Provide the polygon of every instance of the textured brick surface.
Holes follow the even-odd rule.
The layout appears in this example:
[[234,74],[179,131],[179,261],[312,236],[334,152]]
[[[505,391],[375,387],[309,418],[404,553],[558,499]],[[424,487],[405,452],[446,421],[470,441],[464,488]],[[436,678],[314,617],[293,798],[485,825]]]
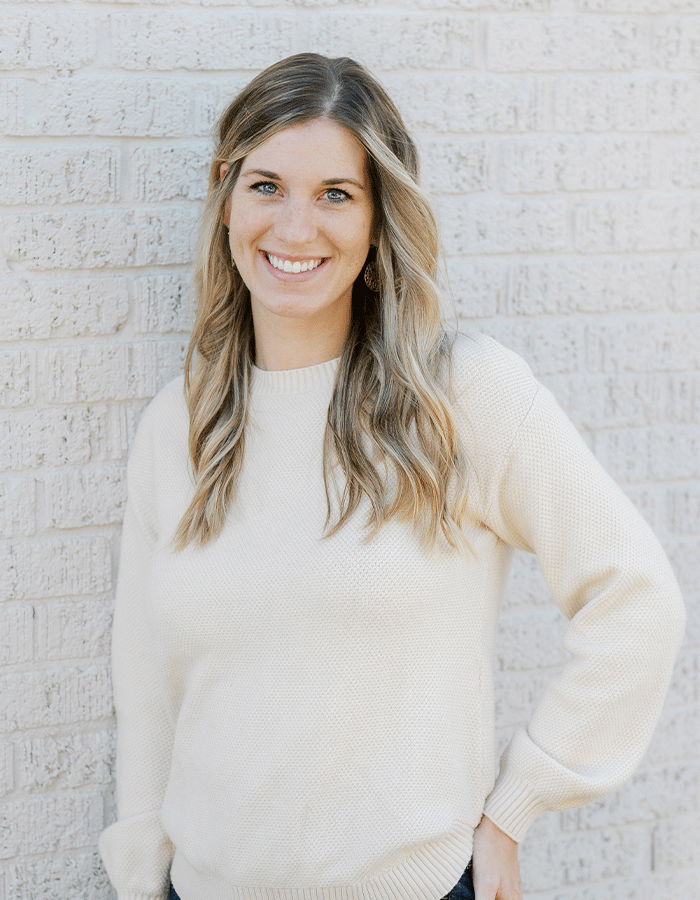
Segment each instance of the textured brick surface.
[[[664,712],[645,759],[627,786],[588,807],[545,815],[536,821],[520,851],[526,900],[697,900],[700,873],[700,258],[700,0],[238,0],[0,0],[0,647],[0,900],[116,900],[96,851],[97,834],[114,816],[114,739],[108,657],[127,455],[140,414],[151,395],[180,371],[194,304],[190,269],[207,182],[212,129],[222,109],[253,74],[282,55],[307,49],[359,58],[377,73],[420,145],[422,183],[434,200],[442,236],[441,286],[445,318],[485,331],[522,354],[574,421],[586,441],[661,538],[686,595],[689,623]],[[536,559],[516,551],[504,598],[495,656],[497,745],[502,750],[516,725],[525,724],[547,681],[565,659],[560,637],[567,623],[554,607]]]

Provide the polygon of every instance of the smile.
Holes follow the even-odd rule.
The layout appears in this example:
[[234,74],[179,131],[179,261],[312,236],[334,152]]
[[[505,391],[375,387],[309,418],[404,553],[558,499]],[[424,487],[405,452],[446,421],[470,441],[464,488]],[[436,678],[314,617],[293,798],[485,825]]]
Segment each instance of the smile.
[[311,271],[319,266],[324,262],[326,258],[322,258],[300,261],[298,260],[293,262],[288,259],[282,259],[264,251],[265,258],[274,268],[286,273],[298,273]]

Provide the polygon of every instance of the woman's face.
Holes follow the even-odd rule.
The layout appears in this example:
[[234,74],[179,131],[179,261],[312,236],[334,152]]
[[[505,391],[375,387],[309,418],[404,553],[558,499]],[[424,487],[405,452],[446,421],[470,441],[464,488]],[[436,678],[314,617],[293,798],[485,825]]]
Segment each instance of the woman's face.
[[362,269],[370,246],[373,216],[364,149],[349,131],[326,119],[318,119],[282,130],[255,149],[244,160],[227,207],[231,255],[250,293],[256,330],[261,322],[278,325],[281,318],[306,319],[310,327],[348,327],[353,283]]

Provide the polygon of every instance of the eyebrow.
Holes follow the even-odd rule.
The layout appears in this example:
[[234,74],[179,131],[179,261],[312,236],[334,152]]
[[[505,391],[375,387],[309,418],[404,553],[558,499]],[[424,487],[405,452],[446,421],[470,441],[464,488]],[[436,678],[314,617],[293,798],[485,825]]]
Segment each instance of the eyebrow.
[[[352,184],[364,191],[365,189],[364,185],[352,178],[348,177],[325,179],[322,183],[325,186],[333,186],[347,183]],[[274,180],[282,181],[281,176],[271,171],[252,169],[243,173],[243,177],[251,175],[257,175]]]

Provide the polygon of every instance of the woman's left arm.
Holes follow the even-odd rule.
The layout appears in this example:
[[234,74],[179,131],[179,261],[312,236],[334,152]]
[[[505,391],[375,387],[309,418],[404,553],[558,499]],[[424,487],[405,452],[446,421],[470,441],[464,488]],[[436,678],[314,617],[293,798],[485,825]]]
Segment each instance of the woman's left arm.
[[685,615],[681,595],[665,554],[643,517],[598,463],[548,391],[540,386],[506,453],[491,492],[486,522],[506,542],[536,552],[549,590],[569,621],[563,643],[571,658],[548,685],[526,728],[518,729],[502,759],[499,777],[486,803],[485,814],[503,832],[518,842],[536,816],[545,810],[562,809],[591,801],[619,787],[633,772],[646,749],[664,701],[684,627]]

